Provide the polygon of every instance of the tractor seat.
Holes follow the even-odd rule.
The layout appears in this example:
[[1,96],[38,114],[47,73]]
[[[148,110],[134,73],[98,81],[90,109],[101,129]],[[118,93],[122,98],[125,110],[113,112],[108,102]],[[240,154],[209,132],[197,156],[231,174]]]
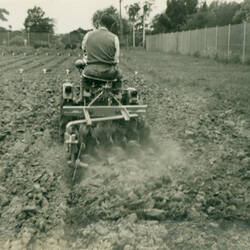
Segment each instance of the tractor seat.
[[87,79],[96,81],[101,82],[105,83],[103,82],[109,82],[114,83],[118,81],[118,79],[117,78],[113,79],[104,79],[91,76],[87,75],[86,76],[83,72],[82,77]]

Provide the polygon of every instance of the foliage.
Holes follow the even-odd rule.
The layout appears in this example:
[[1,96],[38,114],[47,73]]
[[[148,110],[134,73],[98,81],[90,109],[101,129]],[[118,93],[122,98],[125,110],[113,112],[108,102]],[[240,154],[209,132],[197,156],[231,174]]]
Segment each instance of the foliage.
[[197,11],[197,12],[187,17],[186,23],[182,26],[182,29],[187,30],[200,28],[213,26],[217,25],[215,23],[216,17],[214,11],[209,11],[206,2],[204,2],[201,6]]
[[9,15],[9,13],[6,9],[2,8],[0,8],[0,20],[3,21],[7,21],[6,15]]
[[153,35],[154,33],[167,32],[171,32],[180,30],[186,22],[188,16],[192,15],[197,12],[198,7],[198,0],[167,0],[167,5],[166,9],[163,13],[159,14],[154,17],[151,26]]
[[152,30],[152,33],[155,34],[160,33],[164,33],[171,29],[171,23],[169,17],[165,14],[167,13],[162,13],[157,15],[153,18],[151,26]]
[[61,41],[66,49],[74,49],[78,47],[80,47],[80,45],[84,36],[89,30],[85,30],[81,28],[76,29],[78,30],[74,30],[67,34],[63,35]]
[[208,11],[214,13],[215,17],[215,19],[210,26],[213,25],[222,26],[227,25],[231,23],[233,23],[233,19],[236,13],[240,8],[240,4],[233,2],[226,3],[226,2],[213,1],[210,5]]
[[169,20],[169,30],[172,31],[177,31],[181,29],[181,28],[185,23],[188,16],[193,14],[196,13],[197,10],[198,0],[167,0],[167,7],[166,12],[165,12]]
[[222,26],[234,23],[238,23],[234,17],[236,12],[240,9],[240,4],[233,2],[228,3],[224,2],[213,1],[210,5],[211,6],[207,7],[203,5],[198,11],[198,12],[188,17],[185,27],[184,25],[184,29],[191,29],[207,27],[218,26]]
[[22,36],[18,36],[18,35],[14,37],[10,40],[9,44],[11,45],[20,46],[24,46],[24,38]]
[[[116,23],[117,24],[113,26],[118,26],[119,21],[119,17],[118,10],[113,6],[111,6],[102,10],[97,10],[94,14],[92,18],[92,23],[95,28],[97,28],[99,27],[99,23],[102,15],[105,13],[112,15],[114,18]],[[119,26],[117,30],[117,27],[114,27],[114,33],[118,34]]]
[[33,47],[37,49],[38,48],[49,48],[50,46],[50,44],[46,41],[40,41],[38,40],[33,43]]
[[54,39],[54,43],[55,49],[58,49],[56,50],[61,49],[65,48],[65,46],[61,39],[62,39],[61,36],[55,36]]
[[7,32],[7,29],[3,27],[0,27],[0,32]]
[[143,14],[146,20],[148,18],[151,11],[152,11],[153,1],[154,0],[148,0],[144,1],[142,9],[143,9]]
[[152,33],[169,32],[173,32],[183,30],[197,29],[206,27],[221,26],[239,23],[247,19],[250,15],[250,0],[246,0],[241,4],[234,2],[221,2],[217,0],[212,1],[208,7],[206,0],[198,6],[198,0],[167,0],[167,6],[166,11],[162,13],[157,15],[153,18],[152,25]]
[[244,1],[241,5],[240,9],[237,10],[233,19],[234,23],[240,23],[244,21],[249,21],[250,19],[250,0],[244,0]]
[[28,9],[27,14],[28,14],[24,22],[25,29],[26,31],[35,32],[54,33],[54,23],[53,19],[46,17],[45,16],[45,12],[39,7],[35,6],[34,8],[30,9]]
[[[113,16],[115,20],[115,22],[110,31],[115,34],[118,35],[120,31],[120,26],[118,10],[115,7],[111,6],[107,8],[102,10],[97,10],[94,14],[92,18],[92,23],[95,28],[97,28],[99,27],[99,23],[101,16],[105,13],[107,13]],[[128,21],[124,18],[122,18],[123,32],[124,35],[128,34],[130,29],[129,26]]]
[[127,12],[129,19],[130,22],[134,23],[138,20],[139,16],[139,12],[141,8],[138,2],[137,2],[135,3],[134,3],[128,6],[126,6]]

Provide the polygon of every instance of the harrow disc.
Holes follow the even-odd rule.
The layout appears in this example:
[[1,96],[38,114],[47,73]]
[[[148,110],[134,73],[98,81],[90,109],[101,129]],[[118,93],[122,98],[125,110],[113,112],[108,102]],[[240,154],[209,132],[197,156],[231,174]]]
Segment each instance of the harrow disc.
[[112,146],[117,146],[122,147],[125,149],[130,147],[131,141],[136,143],[141,146],[146,145],[149,140],[150,135],[150,131],[149,127],[145,124],[144,120],[140,118],[134,118],[129,121],[119,120],[100,122],[95,124],[91,126],[84,125],[76,126],[76,132],[78,139],[78,149],[83,142],[85,146],[83,151],[82,149],[80,157],[84,159],[84,153],[91,154],[96,154],[96,148],[107,150]]

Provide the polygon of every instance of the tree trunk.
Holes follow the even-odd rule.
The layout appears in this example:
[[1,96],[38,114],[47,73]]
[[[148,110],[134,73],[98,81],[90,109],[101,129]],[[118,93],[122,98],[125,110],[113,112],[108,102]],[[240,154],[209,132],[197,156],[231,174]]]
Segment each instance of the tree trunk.
[[135,47],[135,24],[133,22],[133,47]]
[[143,15],[143,38],[142,45],[144,49],[145,46],[145,15]]

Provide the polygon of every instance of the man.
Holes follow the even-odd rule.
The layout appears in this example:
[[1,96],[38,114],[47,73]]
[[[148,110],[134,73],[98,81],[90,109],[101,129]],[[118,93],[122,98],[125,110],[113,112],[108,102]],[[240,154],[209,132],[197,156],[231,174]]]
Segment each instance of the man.
[[86,51],[87,57],[87,64],[84,70],[84,75],[108,80],[119,79],[120,81],[121,75],[118,69],[119,57],[120,51],[119,40],[117,36],[110,31],[115,22],[114,18],[108,14],[102,14],[100,21],[100,25],[98,29],[90,32],[86,34],[82,42],[82,47],[83,51]]

